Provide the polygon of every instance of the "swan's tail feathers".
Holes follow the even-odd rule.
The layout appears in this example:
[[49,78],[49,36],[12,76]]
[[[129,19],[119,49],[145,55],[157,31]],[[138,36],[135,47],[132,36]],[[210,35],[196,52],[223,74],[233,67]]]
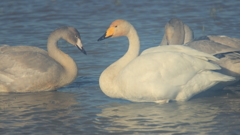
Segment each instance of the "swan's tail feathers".
[[237,78],[231,76],[225,75],[217,72],[213,72],[211,73],[215,76],[211,79],[214,81],[215,80],[217,82],[224,82],[233,81]]
[[225,75],[217,72],[211,71],[203,71],[203,72],[197,75],[193,78],[185,85],[182,86],[181,90],[177,96],[176,99],[178,101],[186,101],[188,100],[195,95],[208,89],[216,85],[221,82],[227,82],[234,81],[235,79],[235,77]]

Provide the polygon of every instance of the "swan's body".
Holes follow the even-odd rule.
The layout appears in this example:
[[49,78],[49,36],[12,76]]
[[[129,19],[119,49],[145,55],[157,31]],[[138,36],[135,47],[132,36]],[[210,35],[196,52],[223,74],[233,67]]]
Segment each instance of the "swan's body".
[[60,50],[57,46],[57,41],[62,38],[66,40],[70,43],[76,46],[80,49],[85,53],[81,43],[79,32],[75,28],[71,27],[62,27],[57,29],[51,33],[48,39],[48,52],[42,49],[36,47],[26,46],[13,46],[13,47],[5,45],[0,48],[0,92],[29,92],[46,91],[55,90],[59,88],[67,85],[73,82],[76,78],[78,69],[76,64],[72,58]]
[[162,43],[159,45],[173,45],[177,44],[180,45],[184,44],[184,45],[195,49],[200,51],[214,55],[220,59],[220,60],[214,62],[217,64],[221,66],[222,68],[221,73],[227,74],[228,75],[233,76],[239,79],[240,77],[240,39],[232,38],[225,36],[212,36],[214,35],[205,36],[195,40],[193,40],[193,33],[191,29],[179,19],[175,18],[173,19],[172,19],[166,24],[165,29],[165,34],[163,37]]
[[101,89],[107,96],[115,98],[121,98],[136,102],[163,102],[171,100],[184,101],[188,100],[193,96],[213,86],[219,82],[234,80],[233,78],[210,70],[219,70],[220,66],[208,62],[208,60],[218,60],[214,56],[182,46],[169,46],[150,48],[138,56],[140,47],[139,39],[136,31],[132,25],[126,21],[122,20],[115,20],[110,26],[105,35],[104,35],[98,40],[102,40],[109,37],[127,36],[129,43],[129,48],[124,56],[112,64],[102,72],[99,81]]
[[234,38],[229,37],[224,35],[209,35],[205,37],[206,40],[210,40],[215,42],[218,43],[234,48],[236,48],[240,49],[240,39]]
[[[172,18],[165,26],[165,33],[160,44],[161,45],[180,45],[188,43],[191,43],[191,46],[198,47],[203,50],[207,52],[210,48],[210,52],[208,53],[214,54],[226,52],[235,51],[239,51],[240,49],[240,39],[228,37],[223,35],[212,35],[204,36],[194,40],[194,34],[190,27],[182,22],[181,19],[176,18]],[[206,44],[208,45],[203,45]]]

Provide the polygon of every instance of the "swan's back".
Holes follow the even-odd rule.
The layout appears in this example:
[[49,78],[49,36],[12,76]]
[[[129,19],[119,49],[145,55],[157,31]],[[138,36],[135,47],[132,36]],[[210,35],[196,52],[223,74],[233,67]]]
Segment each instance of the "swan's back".
[[190,47],[197,50],[210,54],[214,55],[217,54],[221,53],[234,52],[240,51],[240,49],[230,47],[216,42],[209,40],[196,40],[192,42],[188,42],[188,43],[184,45]]
[[[39,52],[25,51],[18,51],[16,52],[0,53],[0,60],[1,58],[0,65],[0,87],[7,87],[4,89],[0,89],[0,91],[3,90],[2,92],[31,92],[32,90],[37,91],[46,91],[59,88],[58,84],[60,80],[56,79],[57,78],[61,78],[61,74],[56,74],[56,72],[60,73],[64,71],[63,67],[49,56]],[[44,85],[47,83],[48,81],[48,85]]]
[[201,51],[196,50],[189,47],[187,47],[179,45],[172,45],[168,46],[159,46],[150,48],[143,51],[141,55],[148,54],[148,53],[163,52],[167,51],[172,52],[180,52],[190,55],[194,57],[196,57],[200,59],[207,60],[205,61],[210,60],[215,61],[219,60],[215,57],[209,54],[201,52]]
[[240,39],[228,37],[229,36],[219,35],[209,35],[206,37],[210,38],[208,39],[218,43],[229,46],[229,47],[236,48],[240,49]]
[[35,52],[39,52],[43,54],[48,55],[47,51],[44,50],[40,48],[32,46],[15,46],[3,45],[1,46],[0,47],[0,53],[4,53],[19,52],[28,51]]

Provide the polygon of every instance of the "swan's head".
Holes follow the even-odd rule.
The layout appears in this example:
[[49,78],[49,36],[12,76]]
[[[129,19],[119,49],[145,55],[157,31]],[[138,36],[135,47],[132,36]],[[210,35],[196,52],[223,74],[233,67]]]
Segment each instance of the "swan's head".
[[77,48],[86,55],[87,54],[83,47],[81,40],[80,35],[77,29],[73,27],[62,27],[63,29],[67,31],[67,32],[63,38],[65,40],[71,44],[77,47],[79,47]]
[[107,38],[114,37],[127,36],[131,27],[133,26],[128,22],[124,20],[120,19],[118,19],[111,23],[110,27],[109,27],[103,36],[98,39],[98,41],[99,41],[103,40]]

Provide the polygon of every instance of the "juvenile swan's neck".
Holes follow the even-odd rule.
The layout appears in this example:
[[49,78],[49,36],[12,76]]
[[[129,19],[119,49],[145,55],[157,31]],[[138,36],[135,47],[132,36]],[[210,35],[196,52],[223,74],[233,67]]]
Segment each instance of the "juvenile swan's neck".
[[130,62],[138,56],[140,48],[140,43],[138,35],[136,31],[133,26],[131,26],[128,34],[126,35],[129,41],[129,46],[128,50],[123,57],[122,57],[118,60],[112,64],[106,69],[103,71],[100,77],[99,83],[102,90],[105,94],[111,97],[120,98],[122,98],[120,91],[116,82],[116,80],[119,74],[129,62]]
[[60,81],[61,82],[60,85],[64,86],[69,84],[74,81],[77,75],[77,66],[73,59],[68,55],[63,52],[58,48],[57,41],[65,37],[63,36],[67,34],[68,33],[64,33],[66,32],[62,30],[56,30],[49,36],[48,41],[47,47],[49,56],[53,58],[56,61],[62,66],[64,71],[61,76]]

